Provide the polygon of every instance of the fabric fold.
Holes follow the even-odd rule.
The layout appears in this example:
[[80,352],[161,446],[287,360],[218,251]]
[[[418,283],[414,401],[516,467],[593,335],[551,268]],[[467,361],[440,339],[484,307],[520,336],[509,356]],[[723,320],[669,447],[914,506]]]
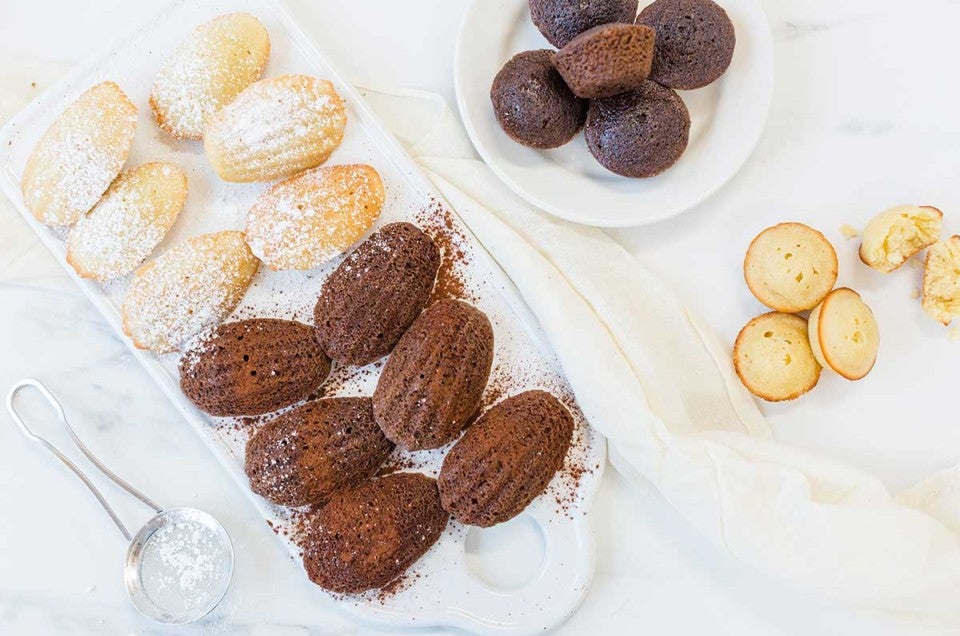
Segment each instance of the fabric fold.
[[[437,96],[413,91],[367,93],[373,105],[388,121],[436,186],[518,288],[554,348],[587,419],[607,438],[611,464],[629,479],[648,479],[693,526],[731,555],[779,579],[903,619],[960,628],[960,497],[960,468],[947,471],[894,498],[879,479],[863,471],[778,442],[758,407],[736,378],[728,350],[684,306],[674,293],[603,231],[562,221],[535,210],[507,189],[475,154],[458,119]],[[402,102],[402,118],[393,106]]]

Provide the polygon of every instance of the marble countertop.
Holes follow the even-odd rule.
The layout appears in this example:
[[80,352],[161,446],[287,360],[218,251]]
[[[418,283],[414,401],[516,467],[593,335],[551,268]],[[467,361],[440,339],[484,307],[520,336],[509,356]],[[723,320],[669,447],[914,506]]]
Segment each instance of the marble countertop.
[[[927,474],[960,461],[960,431],[948,409],[960,374],[960,343],[950,343],[944,330],[923,317],[911,294],[920,274],[912,270],[887,281],[856,265],[855,246],[839,233],[842,222],[860,226],[874,213],[897,202],[930,203],[945,210],[947,230],[960,232],[960,187],[957,182],[960,124],[954,113],[960,86],[952,75],[960,4],[952,0],[913,0],[908,11],[894,0],[766,0],[764,4],[775,35],[777,82],[766,133],[743,171],[715,197],[676,220],[614,234],[649,267],[666,277],[728,342],[760,308],[747,292],[737,271],[744,246],[757,231],[778,220],[801,220],[821,229],[838,245],[842,283],[859,288],[878,313],[885,340],[876,372],[856,386],[826,375],[815,395],[794,404],[766,408],[779,436],[878,473],[893,489],[909,485]],[[10,206],[2,202],[0,214],[0,390],[26,375],[42,378],[63,399],[89,447],[111,467],[164,504],[200,507],[217,516],[231,532],[239,558],[233,587],[222,607],[200,624],[175,630],[159,627],[138,616],[128,602],[120,574],[126,545],[80,484],[17,433],[9,419],[0,430],[0,634],[333,634],[372,633],[328,604],[320,603],[278,541],[202,444]],[[908,632],[811,593],[794,591],[726,557],[688,528],[652,488],[630,486],[608,470],[594,513],[600,539],[597,578],[583,605],[559,633],[644,631],[653,634],[900,634]],[[408,86],[439,92],[453,103],[452,49],[466,0],[414,0],[404,3],[287,0],[292,12],[351,81],[368,86]],[[0,120],[7,118],[53,80],[153,8],[152,3],[99,0],[34,0],[7,4],[0,31]],[[135,523],[148,517],[144,509],[121,504],[121,515]]]

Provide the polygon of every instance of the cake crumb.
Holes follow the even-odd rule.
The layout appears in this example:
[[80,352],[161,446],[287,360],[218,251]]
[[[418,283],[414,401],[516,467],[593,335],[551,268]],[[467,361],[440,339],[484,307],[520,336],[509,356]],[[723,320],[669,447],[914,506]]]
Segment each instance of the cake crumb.
[[920,299],[921,297],[921,290],[918,288],[913,288],[912,292],[911,293],[911,297],[914,299]]
[[840,232],[847,240],[856,238],[860,236],[860,231],[856,228],[851,225],[845,223],[840,226]]
[[924,269],[924,262],[922,259],[915,257],[908,260],[909,267],[916,269]]

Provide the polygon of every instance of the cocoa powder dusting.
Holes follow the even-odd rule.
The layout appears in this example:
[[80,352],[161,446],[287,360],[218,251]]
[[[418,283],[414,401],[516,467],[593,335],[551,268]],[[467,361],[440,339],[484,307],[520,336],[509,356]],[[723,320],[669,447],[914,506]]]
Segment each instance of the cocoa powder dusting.
[[509,372],[498,362],[493,368],[490,374],[487,386],[483,395],[480,412],[485,411],[505,397],[510,387],[511,379]]
[[424,232],[431,236],[440,251],[442,258],[434,288],[429,301],[431,303],[444,299],[459,299],[471,301],[476,300],[468,290],[462,270],[470,264],[470,259],[462,247],[467,239],[454,220],[453,214],[438,199],[432,198],[429,205],[417,213],[418,220]]

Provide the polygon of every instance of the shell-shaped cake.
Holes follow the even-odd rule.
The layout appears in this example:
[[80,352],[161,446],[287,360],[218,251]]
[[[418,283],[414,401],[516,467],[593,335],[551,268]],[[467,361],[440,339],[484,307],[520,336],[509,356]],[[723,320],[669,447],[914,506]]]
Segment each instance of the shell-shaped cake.
[[307,270],[319,266],[342,253],[366,233],[380,214],[385,198],[383,182],[375,169],[366,164],[319,167],[305,172],[273,186],[260,196],[248,213],[246,234],[253,251],[273,270]]
[[532,390],[508,398],[497,404],[481,416],[452,448],[444,460],[438,479],[442,505],[454,518],[465,524],[487,527],[509,520],[524,510],[530,502],[546,488],[557,471],[561,469],[572,438],[574,422],[570,413],[556,397],[544,391]]
[[183,171],[174,164],[166,162],[151,162],[121,173],[90,213],[80,218],[68,235],[66,260],[80,276],[102,281],[127,274],[141,264],[160,243],[176,220],[187,196],[187,178]]
[[71,225],[94,206],[120,172],[129,154],[135,132],[138,109],[115,83],[107,81],[94,86],[79,96],[49,127],[29,157],[23,173],[21,185],[24,203],[40,222],[53,227]]
[[205,127],[212,116],[248,86],[260,78],[270,55],[270,41],[266,29],[254,16],[244,13],[234,13],[220,16],[195,28],[189,38],[180,44],[162,66],[153,86],[149,101],[158,126],[178,138],[202,139]]
[[223,231],[191,238],[171,248],[152,261],[138,268],[127,292],[122,308],[123,329],[137,347],[161,353],[178,350],[185,342],[206,328],[217,325],[230,314],[243,297],[259,267],[259,261],[247,246],[242,231]]
[[441,261],[439,250],[429,236],[410,223],[401,222],[387,225],[360,244],[325,281],[314,311],[314,321],[317,338],[326,353],[340,364],[363,365],[379,359],[388,354],[423,309],[429,298]]
[[311,326],[288,320],[258,318],[221,324],[210,336],[205,336],[185,351],[180,362],[180,385],[185,395],[199,408],[214,416],[249,416],[272,412],[305,398],[322,384],[330,372],[331,362],[316,343]]
[[494,335],[488,318],[483,312],[460,300],[441,300],[428,307],[414,322],[400,340],[384,366],[373,397],[374,414],[377,422],[391,441],[409,450],[436,448],[453,441],[478,409],[491,369],[494,350]]
[[335,492],[355,487],[374,475],[395,447],[383,434],[374,421],[371,400],[365,397],[340,397],[312,401],[279,416],[259,428],[246,446],[245,467],[252,491],[277,504],[288,506],[316,505],[325,503]]
[[331,82],[304,75],[283,75],[261,80],[249,86],[213,116],[204,132],[204,145],[207,158],[220,177],[229,182],[270,181],[288,177],[323,163],[342,140],[347,119],[345,104]]
[[303,563],[308,576],[313,583],[332,592],[351,594],[386,586],[402,574],[438,540],[448,521],[448,516],[441,506],[435,480],[418,473],[396,473],[364,483],[357,488],[336,494],[309,522],[303,543]]

